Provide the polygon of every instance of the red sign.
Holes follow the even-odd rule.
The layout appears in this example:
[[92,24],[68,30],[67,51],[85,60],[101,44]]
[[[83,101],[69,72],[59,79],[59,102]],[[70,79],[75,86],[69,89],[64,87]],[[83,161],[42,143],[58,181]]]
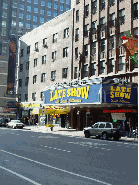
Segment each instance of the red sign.
[[103,113],[137,113],[137,110],[135,109],[123,109],[119,110],[103,110]]

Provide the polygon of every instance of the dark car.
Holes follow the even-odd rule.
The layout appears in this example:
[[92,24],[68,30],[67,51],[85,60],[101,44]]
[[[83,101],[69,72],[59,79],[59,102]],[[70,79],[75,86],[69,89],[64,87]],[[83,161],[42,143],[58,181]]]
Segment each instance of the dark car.
[[9,119],[3,118],[1,116],[0,121],[0,127],[4,126],[5,128],[7,126],[8,120]]

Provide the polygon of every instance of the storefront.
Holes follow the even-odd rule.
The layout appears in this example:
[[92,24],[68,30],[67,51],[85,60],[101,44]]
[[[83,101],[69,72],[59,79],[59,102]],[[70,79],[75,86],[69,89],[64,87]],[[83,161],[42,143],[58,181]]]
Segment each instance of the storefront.
[[20,104],[21,120],[26,124],[34,125],[35,124],[39,122],[39,109],[42,109],[42,106],[43,102],[21,102]]
[[137,119],[133,119],[133,118],[137,117],[137,87],[135,86],[118,84],[110,83],[100,83],[98,84],[86,85],[82,86],[72,87],[60,89],[50,90],[44,91],[44,104],[48,106],[55,106],[66,107],[66,106],[70,107],[70,126],[79,130],[81,130],[86,126],[90,126],[96,122],[99,121],[114,121],[112,120],[112,116],[110,113],[103,111],[106,110],[119,110],[120,106],[120,110],[129,109],[129,108],[132,110],[136,110],[136,113],[131,112],[130,114],[126,112],[126,119],[131,120],[132,118],[132,121],[131,125],[134,126],[136,125]]

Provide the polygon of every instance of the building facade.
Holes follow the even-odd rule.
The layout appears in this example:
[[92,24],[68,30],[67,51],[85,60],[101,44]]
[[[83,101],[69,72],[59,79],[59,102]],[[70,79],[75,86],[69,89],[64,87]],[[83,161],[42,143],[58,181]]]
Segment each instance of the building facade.
[[[37,46],[36,52],[32,55],[31,62],[34,69],[28,71],[32,78],[28,85],[29,93],[27,100],[25,100],[25,94],[22,85],[22,76],[18,75],[18,101],[39,101],[43,93],[43,103],[45,106],[49,105],[64,107],[70,107],[70,112],[67,117],[70,121],[71,127],[81,130],[86,126],[90,126],[98,121],[113,121],[113,113],[124,113],[123,119],[128,121],[132,127],[136,127],[138,122],[137,99],[138,71],[138,48],[137,44],[138,28],[138,2],[129,0],[119,1],[120,0],[110,1],[81,1],[77,0],[70,3],[72,8],[69,12],[73,12],[73,21],[71,25],[72,33],[69,26],[69,37],[66,39],[69,41],[71,49],[67,49],[65,40],[62,40],[56,47],[62,51],[63,56],[59,53],[59,61],[58,66],[50,61],[56,55],[51,49],[48,58],[48,66],[46,74],[41,67],[37,68],[38,62],[37,56],[42,52],[42,56],[45,55],[45,50],[38,48],[39,44],[39,40],[32,41],[33,47]],[[61,15],[61,21],[57,20],[54,25],[57,31],[59,26],[66,31],[62,32],[65,36],[70,21],[65,22],[65,28],[61,26],[63,18],[66,14]],[[22,37],[24,43],[26,48],[30,45],[28,41],[33,36],[37,38],[35,32],[31,32]],[[40,79],[41,73],[44,73],[47,78],[47,83],[40,83]],[[65,116],[61,115],[61,121],[63,126],[65,126]],[[22,69],[22,61],[26,61],[19,56],[19,65]],[[94,98],[85,98],[87,92],[91,93]],[[68,67],[66,67],[63,58],[68,57]],[[63,78],[63,69],[60,68],[64,65],[64,75],[68,73],[67,78]],[[41,27],[37,30],[40,36],[42,32]],[[122,122],[120,115],[117,115],[119,120],[117,121]],[[51,26],[56,19],[49,22]],[[61,83],[62,89],[59,84],[55,85],[54,83]],[[19,51],[23,52],[22,48],[20,47]],[[52,49],[54,45],[50,42]],[[48,34],[50,29],[47,26]],[[40,73],[38,78],[37,70]],[[96,84],[100,84],[98,89]],[[89,100],[85,101],[84,102],[84,98]],[[39,87],[37,84],[39,79]],[[52,71],[55,67],[57,68],[53,71]],[[58,75],[56,74],[59,69]],[[132,45],[131,43],[137,43]]]
[[1,87],[0,96],[0,107],[6,107],[6,102],[9,101],[15,101],[16,96],[15,95],[15,94],[11,96],[6,94],[7,82],[8,61],[9,57],[9,42],[11,38],[15,38],[18,40],[21,36],[37,27],[54,18],[61,14],[70,9],[70,0],[51,0],[53,1],[45,0],[2,0],[0,3],[1,10],[0,13],[0,78],[0,89]]

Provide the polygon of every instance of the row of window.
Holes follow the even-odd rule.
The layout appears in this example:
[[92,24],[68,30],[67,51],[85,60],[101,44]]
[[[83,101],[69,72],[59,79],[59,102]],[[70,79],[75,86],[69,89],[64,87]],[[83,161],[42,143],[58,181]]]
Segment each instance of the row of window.
[[[36,101],[36,92],[32,93],[32,100],[35,101]],[[27,102],[28,100],[28,94],[24,94],[24,100],[23,101]],[[43,101],[43,92],[40,92],[40,100]],[[21,102],[21,94],[19,94],[18,97],[18,101]]]
[[[68,68],[63,68],[62,71],[62,78],[67,78],[68,74]],[[51,80],[54,81],[56,77],[56,71],[51,71]],[[42,73],[41,76],[41,82],[45,82],[46,78],[46,73]],[[33,78],[33,84],[37,83],[37,75],[34,75]],[[27,86],[29,82],[29,77],[26,77],[25,80],[25,86]],[[22,79],[19,79],[19,87],[22,87]]]

